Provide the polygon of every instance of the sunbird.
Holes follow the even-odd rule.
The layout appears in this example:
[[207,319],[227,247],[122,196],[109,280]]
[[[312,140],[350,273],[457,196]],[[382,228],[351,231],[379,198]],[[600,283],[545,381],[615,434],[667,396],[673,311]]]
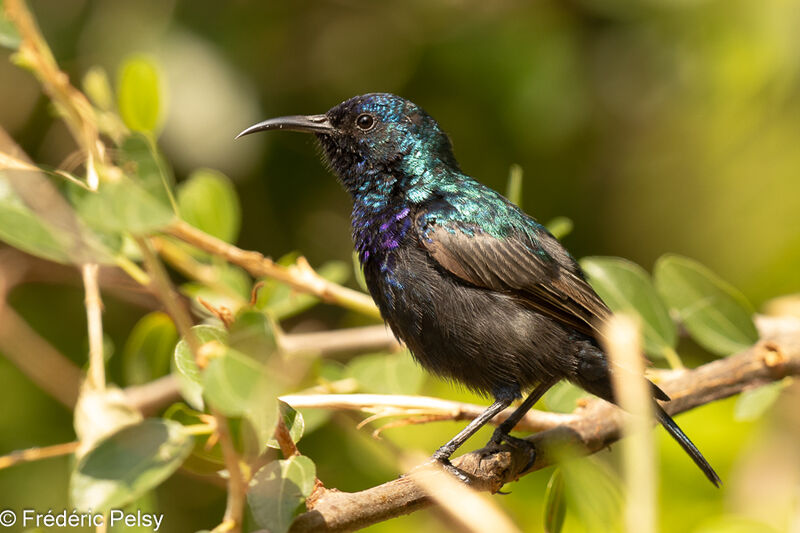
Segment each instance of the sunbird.
[[[353,200],[352,221],[353,239],[369,291],[394,334],[406,345],[420,365],[432,373],[494,398],[493,404],[432,455],[460,479],[469,479],[449,462],[451,455],[476,431],[528,391],[527,398],[494,432],[488,444],[504,443],[530,451],[530,467],[536,454],[531,442],[511,436],[509,432],[550,387],[564,378],[606,401],[615,402],[608,359],[601,346],[599,329],[611,312],[589,284],[575,259],[547,229],[504,197],[461,171],[448,137],[433,118],[416,104],[391,93],[372,93],[350,98],[323,114],[286,116],[266,120],[244,130],[238,137],[261,131],[283,130],[315,133],[327,162]],[[670,397],[652,383],[653,409],[658,420],[715,486],[721,480],[699,450],[655,400],[669,401]]]

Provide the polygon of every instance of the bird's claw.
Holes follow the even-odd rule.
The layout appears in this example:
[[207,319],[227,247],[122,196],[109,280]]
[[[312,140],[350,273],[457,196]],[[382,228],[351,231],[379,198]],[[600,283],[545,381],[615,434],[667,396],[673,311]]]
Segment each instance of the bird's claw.
[[536,450],[534,445],[530,441],[509,435],[500,428],[496,428],[487,445],[488,446],[500,446],[503,442],[516,449],[527,451],[529,455],[529,460],[521,472],[525,472],[534,465],[536,457]]

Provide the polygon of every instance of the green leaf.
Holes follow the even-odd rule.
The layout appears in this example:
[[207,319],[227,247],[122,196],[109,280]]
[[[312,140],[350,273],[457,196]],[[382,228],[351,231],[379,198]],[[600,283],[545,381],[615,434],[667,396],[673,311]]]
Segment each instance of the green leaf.
[[[182,395],[189,405],[198,410],[204,410],[203,393],[200,370],[196,363],[195,356],[184,338],[176,346],[173,361],[173,370],[177,377],[180,390]],[[227,342],[227,332],[220,328],[204,325],[199,325],[191,328],[199,344],[202,345],[208,342],[217,341],[223,343]]]
[[65,232],[57,229],[37,215],[26,206],[20,203],[6,201],[2,194],[4,183],[0,180],[0,239],[10,245],[28,253],[54,262],[65,263],[70,263],[68,252],[73,242],[73,238]]
[[72,501],[78,509],[99,512],[126,505],[161,483],[179,468],[192,449],[192,438],[184,432],[180,424],[161,419],[149,419],[134,425],[125,427],[102,440],[78,462],[70,481],[70,493]]
[[21,42],[21,37],[16,27],[5,15],[4,2],[0,0],[0,46],[2,46],[14,50],[18,49]]
[[398,353],[388,354],[381,353],[364,355],[354,358],[348,365],[347,375],[358,380],[361,391],[388,394],[413,394],[418,392],[424,381],[426,375],[410,355],[408,351],[404,350]]
[[549,480],[546,488],[545,497],[544,529],[545,533],[560,533],[562,529],[566,513],[566,505],[564,489],[564,481],[560,468],[555,468]]
[[[278,402],[281,415],[291,437],[293,442],[297,443],[303,436],[305,425],[304,418],[301,413],[296,410],[286,403],[279,400]],[[276,439],[273,437],[267,442],[267,446],[276,449],[280,449],[280,445]]]
[[208,403],[224,415],[230,417],[244,417],[253,425],[258,442],[259,449],[263,449],[272,437],[278,420],[277,396],[274,385],[265,374],[262,364],[236,350],[227,348],[222,354],[211,359],[201,375],[204,396]]
[[248,503],[255,519],[259,526],[268,530],[272,533],[285,533],[300,510],[304,505],[305,498],[309,496],[314,489],[316,477],[316,469],[312,460],[305,456],[297,456],[284,460],[274,461],[261,468],[254,476],[248,492]]
[[772,383],[755,388],[747,390],[741,393],[735,404],[734,419],[740,422],[753,421],[759,419],[775,402],[779,397],[781,392],[791,380],[784,380]]
[[638,265],[630,261],[614,257],[589,257],[581,259],[580,263],[586,274],[591,285],[613,312],[636,314],[640,318],[644,340],[644,348],[647,354],[654,357],[663,357],[666,349],[674,349],[677,343],[677,328],[670,316],[668,310],[653,285],[647,272]]
[[207,233],[227,242],[234,242],[238,237],[241,221],[241,209],[237,193],[231,181],[224,175],[216,171],[208,169],[199,169],[192,173],[186,181],[178,187],[178,203],[181,216],[187,223]]
[[154,141],[145,134],[134,132],[123,140],[120,150],[120,159],[119,163],[127,175],[133,178],[151,195],[165,206],[177,212],[177,208],[172,207],[176,204],[174,197],[174,177],[171,169],[164,159]]
[[513,164],[510,168],[508,181],[506,191],[506,198],[511,202],[521,207],[522,195],[522,190],[523,170],[521,166],[517,164]]
[[275,337],[274,326],[266,316],[261,312],[249,309],[239,312],[229,330],[229,343],[231,347],[262,362],[267,361],[277,348],[277,342]]
[[661,295],[671,308],[677,310],[681,320],[695,341],[708,350],[719,355],[728,355],[747,348],[758,340],[758,333],[752,320],[753,308],[741,293],[698,262],[684,257],[669,254],[661,257],[657,262],[654,268],[655,285]]
[[144,234],[164,228],[173,220],[173,214],[165,205],[136,182],[123,176],[116,181],[103,182],[96,193],[87,192],[77,199],[76,209],[81,217],[88,225],[101,231],[121,233]]
[[[218,439],[214,438],[214,442],[208,442],[213,433],[209,432],[208,434],[194,434],[194,443],[192,452],[181,467],[195,473],[206,475],[216,473],[225,468],[224,457]],[[167,420],[172,420],[185,426],[207,424],[207,415],[199,411],[194,410],[182,402],[178,402],[168,407],[164,413],[163,418]]]
[[574,225],[572,219],[562,216],[558,216],[546,223],[545,226],[550,233],[555,237],[560,240],[562,239],[572,232]]
[[127,383],[133,385],[143,384],[168,373],[170,368],[170,361],[178,339],[178,334],[174,324],[169,316],[162,312],[157,311],[148,314],[141,318],[134,327],[127,340],[122,353],[122,362]]
[[160,124],[161,106],[161,90],[159,78],[159,70],[155,62],[150,58],[140,55],[128,57],[120,68],[118,75],[118,105],[121,117],[128,128],[135,131],[154,133]]

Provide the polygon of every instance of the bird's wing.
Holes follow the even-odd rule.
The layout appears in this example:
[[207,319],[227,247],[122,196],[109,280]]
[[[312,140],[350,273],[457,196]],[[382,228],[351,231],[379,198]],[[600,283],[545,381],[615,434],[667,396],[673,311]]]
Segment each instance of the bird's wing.
[[[601,322],[608,316],[609,310],[599,297],[583,278],[579,266],[558,241],[543,228],[539,227],[534,231],[510,230],[504,237],[495,237],[484,231],[476,224],[466,224],[452,221],[440,221],[424,212],[417,215],[417,227],[420,243],[444,270],[475,286],[516,295],[525,304],[565,325],[591,336],[596,336]],[[524,223],[535,224],[531,218]]]

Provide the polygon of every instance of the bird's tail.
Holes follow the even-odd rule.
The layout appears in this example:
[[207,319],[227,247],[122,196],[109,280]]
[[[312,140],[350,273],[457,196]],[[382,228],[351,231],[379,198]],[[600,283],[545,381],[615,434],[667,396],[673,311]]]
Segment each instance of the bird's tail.
[[713,484],[718,487],[721,485],[721,480],[717,474],[702,454],[671,417],[665,412],[661,406],[655,404],[654,407],[656,417],[666,430],[678,443]]

